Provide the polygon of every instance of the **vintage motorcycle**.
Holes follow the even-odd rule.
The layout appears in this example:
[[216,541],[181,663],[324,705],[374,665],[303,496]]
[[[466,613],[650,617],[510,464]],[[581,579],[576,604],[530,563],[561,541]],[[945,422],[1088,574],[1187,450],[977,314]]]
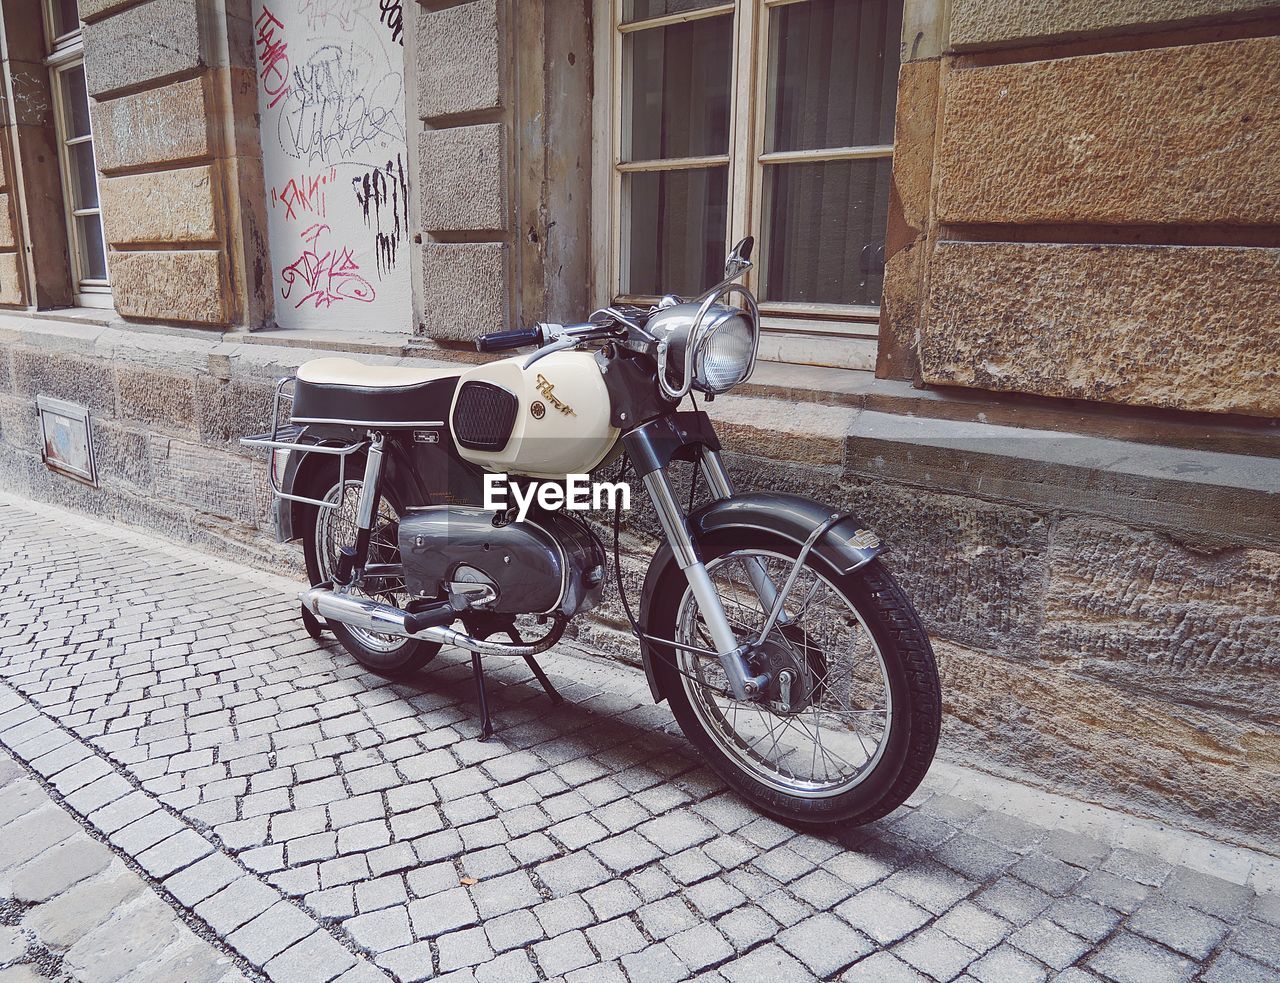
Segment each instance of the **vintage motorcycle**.
[[[913,793],[929,766],[939,738],[940,686],[929,639],[909,600],[879,560],[881,540],[854,516],[790,494],[734,491],[708,414],[677,407],[696,392],[708,401],[750,378],[761,331],[757,301],[737,280],[750,266],[751,238],[729,253],[724,280],[691,302],[669,295],[652,308],[616,306],[598,310],[586,324],[548,324],[485,335],[476,344],[482,353],[532,347],[534,351],[470,367],[376,367],[341,358],[313,359],[277,387],[271,432],[242,441],[269,450],[280,540],[302,539],[311,588],[301,593],[303,620],[316,637],[326,628],[369,670],[394,677],[415,671],[447,644],[471,651],[484,738],[491,734],[481,655],[522,656],[554,701],[559,697],[533,657],[556,644],[570,619],[592,609],[602,598],[610,559],[594,527],[574,512],[536,507],[526,515],[482,507],[485,473],[504,473],[530,488],[620,461],[619,478],[634,468],[666,536],[646,575],[637,614],[622,589],[616,503],[613,513],[613,565],[626,617],[637,637],[653,698],[668,701],[681,729],[710,765],[738,793],[776,817],[812,823],[865,823],[887,814]],[[682,509],[669,471],[680,461],[711,501],[691,510]]]

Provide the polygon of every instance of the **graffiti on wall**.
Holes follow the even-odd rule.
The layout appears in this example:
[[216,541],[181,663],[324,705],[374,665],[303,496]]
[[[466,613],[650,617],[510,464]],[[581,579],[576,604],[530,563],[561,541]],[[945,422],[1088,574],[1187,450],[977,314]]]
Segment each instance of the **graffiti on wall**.
[[269,200],[269,230],[278,323],[285,327],[407,332],[412,322],[408,256],[402,245],[409,234],[409,182],[403,66],[403,30],[401,0],[254,0],[255,48],[264,168]]

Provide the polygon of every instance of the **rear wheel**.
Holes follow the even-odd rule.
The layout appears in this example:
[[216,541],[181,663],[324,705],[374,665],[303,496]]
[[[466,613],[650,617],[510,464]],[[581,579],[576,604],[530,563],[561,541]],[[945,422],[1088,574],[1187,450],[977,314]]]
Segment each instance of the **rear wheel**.
[[[909,601],[878,560],[844,576],[805,564],[785,605],[786,616],[751,656],[752,672],[769,674],[771,682],[760,700],[736,701],[718,659],[686,649],[660,650],[655,668],[679,725],[708,763],[731,787],[766,811],[793,822],[862,824],[880,818],[899,806],[918,787],[935,753],[940,727],[940,690],[933,654],[926,634]],[[737,636],[744,641],[757,638],[768,614],[752,582],[763,572],[776,587],[782,586],[798,552],[793,543],[769,534],[733,532],[700,542],[706,566]],[[707,650],[715,648],[697,602],[683,577],[673,577],[651,607],[650,634]]]
[[[339,482],[339,467],[329,461],[310,486],[318,499],[339,505],[335,510],[309,506],[304,521],[304,551],[308,575],[313,585],[332,580],[342,547],[354,545],[359,501],[364,481],[349,476],[363,474],[363,460],[357,459],[346,464],[346,480]],[[329,628],[350,654],[371,671],[392,678],[400,678],[424,666],[439,652],[441,645],[329,622]],[[397,540],[402,506],[392,489],[384,489],[380,496],[371,534],[368,560],[370,564],[401,564]],[[403,576],[366,578],[362,586],[352,592],[402,609],[409,601]]]

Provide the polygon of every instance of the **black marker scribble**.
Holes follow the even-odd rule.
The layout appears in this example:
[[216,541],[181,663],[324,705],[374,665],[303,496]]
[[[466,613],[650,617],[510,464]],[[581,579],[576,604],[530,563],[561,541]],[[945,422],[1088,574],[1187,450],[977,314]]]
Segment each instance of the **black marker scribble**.
[[403,45],[403,10],[401,0],[380,0],[380,22],[391,30],[392,41]]
[[278,128],[280,147],[290,156],[312,162],[332,163],[351,160],[358,154],[404,144],[406,138],[401,106],[403,86],[403,74],[378,63],[373,54],[352,42],[344,47],[329,45],[319,48],[305,63],[294,67],[291,85],[281,107]]
[[395,160],[353,179],[353,186],[367,226],[375,231],[375,246],[379,278],[395,266],[399,243],[408,229],[408,186],[401,154],[397,154]]

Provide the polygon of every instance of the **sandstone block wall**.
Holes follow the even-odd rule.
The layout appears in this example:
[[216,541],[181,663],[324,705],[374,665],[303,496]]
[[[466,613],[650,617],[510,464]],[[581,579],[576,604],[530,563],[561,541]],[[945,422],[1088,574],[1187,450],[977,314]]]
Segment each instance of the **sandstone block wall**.
[[407,66],[412,113],[411,142],[417,146],[419,178],[414,220],[422,235],[415,259],[419,276],[414,319],[422,333],[447,343],[468,343],[483,333],[540,320],[578,321],[589,313],[590,219],[586,209],[590,198],[592,63],[590,20],[585,5],[538,0],[465,0],[445,5],[432,2],[406,3]]
[[261,325],[270,315],[272,294],[262,229],[266,204],[254,111],[255,83],[249,3],[237,0],[215,10],[200,0],[149,0],[132,6],[98,0],[83,4],[85,69],[90,93],[105,233],[109,244],[108,267],[116,309],[124,318],[212,326]]
[[1055,4],[917,0],[912,6],[945,12],[949,33],[935,53],[924,44],[902,70],[879,375],[929,383],[1206,412],[1277,416],[1276,382],[1280,375],[1280,324],[1273,307],[1280,215],[1280,4],[1234,0],[1073,0]]

